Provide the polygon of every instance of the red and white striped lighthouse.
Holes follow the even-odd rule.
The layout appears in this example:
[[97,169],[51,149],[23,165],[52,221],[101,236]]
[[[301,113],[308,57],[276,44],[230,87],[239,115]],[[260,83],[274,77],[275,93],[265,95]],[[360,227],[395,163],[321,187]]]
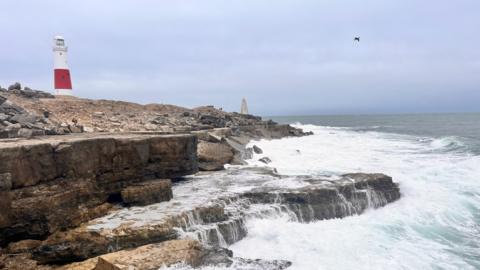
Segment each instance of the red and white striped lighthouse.
[[71,81],[70,72],[67,63],[67,54],[68,48],[65,44],[65,39],[61,36],[54,36],[54,44],[53,48],[54,56],[54,86],[56,95],[66,95],[73,96],[72,89],[72,85]]

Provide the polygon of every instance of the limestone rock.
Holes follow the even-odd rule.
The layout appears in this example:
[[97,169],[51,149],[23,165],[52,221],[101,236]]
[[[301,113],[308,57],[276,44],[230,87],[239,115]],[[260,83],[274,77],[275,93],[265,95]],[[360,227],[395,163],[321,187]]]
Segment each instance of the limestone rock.
[[234,155],[230,147],[224,144],[220,143],[215,143],[200,141],[197,147],[197,152],[199,160],[199,168],[202,170],[210,171],[223,169],[223,166],[231,161],[232,161]]
[[[159,183],[150,183],[142,186],[141,182],[157,178],[174,178],[195,173],[198,169],[196,150],[196,137],[192,135],[112,135],[107,134],[62,138],[54,137],[0,142],[0,188],[12,197],[4,196],[0,197],[0,204],[4,205],[6,210],[0,212],[0,243],[27,238],[42,238],[59,230],[73,227],[92,218],[105,214],[109,207],[101,207],[105,202],[120,202],[122,189],[129,204],[141,204],[171,198],[170,183],[164,181]],[[139,192],[143,191],[147,191],[142,198]]]
[[145,205],[157,203],[170,200],[173,196],[171,188],[171,182],[168,178],[164,180],[156,180],[144,182],[130,186],[126,188],[121,191],[121,195],[123,203],[130,205]]
[[121,251],[101,256],[98,260],[95,270],[127,270],[133,268],[137,270],[149,270],[158,269],[163,266],[168,266],[179,263],[185,263],[195,267],[202,265],[202,257],[206,255],[206,250],[202,247],[200,243],[194,240],[175,240],[161,243],[144,246],[131,250]]

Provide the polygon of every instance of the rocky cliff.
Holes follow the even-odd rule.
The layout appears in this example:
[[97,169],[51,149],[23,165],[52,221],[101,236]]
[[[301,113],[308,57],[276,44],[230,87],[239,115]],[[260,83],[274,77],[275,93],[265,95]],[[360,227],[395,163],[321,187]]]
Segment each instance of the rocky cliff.
[[[249,232],[245,224],[249,218],[268,216],[287,216],[292,222],[307,222],[362,214],[366,209],[382,207],[399,199],[400,190],[390,177],[382,174],[349,174],[333,179],[303,176],[279,176],[274,169],[241,166],[223,170],[225,164],[245,164],[245,160],[262,151],[259,147],[245,148],[251,139],[275,139],[290,136],[310,135],[291,126],[263,120],[257,116],[228,113],[210,106],[188,109],[176,106],[156,104],[144,105],[126,102],[55,97],[43,92],[24,88],[17,84],[6,89],[0,89],[0,139],[0,169],[0,269],[89,269],[156,269],[181,262],[193,267],[212,264],[219,266],[238,265],[246,269],[286,269],[291,263],[284,261],[249,260],[234,257],[228,246],[244,238]],[[43,136],[49,134],[66,136]]]
[[168,200],[172,197],[170,179],[195,173],[198,169],[196,152],[197,138],[192,135],[133,135],[105,134],[105,135],[42,137],[28,140],[18,139],[0,142],[0,202],[6,211],[0,211],[0,244],[23,239],[42,239],[55,232],[76,226],[95,217],[103,215],[112,207],[111,203],[123,203],[129,205],[143,205]]

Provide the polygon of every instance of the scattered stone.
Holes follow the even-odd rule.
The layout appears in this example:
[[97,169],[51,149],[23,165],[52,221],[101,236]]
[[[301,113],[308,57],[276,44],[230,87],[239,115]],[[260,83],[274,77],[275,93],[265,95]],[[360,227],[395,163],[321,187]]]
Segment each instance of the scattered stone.
[[263,150],[261,148],[256,145],[253,146],[253,151],[257,154],[263,154]]
[[258,160],[261,162],[267,164],[271,163],[273,161],[269,158],[267,157],[263,157]]
[[18,137],[25,138],[29,138],[33,137],[34,132],[33,131],[32,129],[22,128],[19,130],[18,131]]
[[3,113],[0,113],[0,121],[4,121],[9,119],[11,117]]

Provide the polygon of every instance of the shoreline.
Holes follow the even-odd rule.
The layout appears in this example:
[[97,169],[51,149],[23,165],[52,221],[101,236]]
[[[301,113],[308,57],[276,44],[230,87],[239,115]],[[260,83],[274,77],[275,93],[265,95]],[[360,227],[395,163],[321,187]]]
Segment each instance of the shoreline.
[[[121,266],[123,256],[139,257],[160,252],[170,254],[168,258],[161,258],[152,263],[157,265],[172,264],[185,260],[193,266],[210,264],[229,265],[235,260],[248,264],[256,264],[266,269],[284,269],[291,263],[283,261],[251,261],[239,258],[232,259],[233,254],[225,248],[243,238],[248,233],[244,225],[246,219],[252,216],[266,214],[287,214],[299,222],[336,218],[360,214],[367,208],[381,207],[400,198],[400,190],[389,176],[378,174],[346,174],[336,184],[326,179],[294,177],[306,185],[302,188],[263,188],[256,186],[263,181],[283,182],[287,177],[265,169],[243,171],[239,169],[225,170],[224,164],[245,165],[245,160],[262,151],[259,147],[245,148],[252,139],[278,139],[290,136],[302,136],[311,135],[289,125],[279,125],[272,121],[263,121],[260,117],[225,112],[209,107],[158,115],[155,105],[148,105],[140,108],[149,114],[142,116],[159,130],[136,130],[95,133],[84,133],[86,118],[108,127],[122,125],[123,114],[110,107],[115,117],[106,112],[89,111],[89,117],[83,117],[63,126],[69,130],[76,126],[78,133],[72,135],[6,139],[0,141],[2,167],[0,165],[0,205],[8,210],[0,214],[0,229],[2,233],[0,259],[7,268],[22,265],[27,269],[101,269]],[[95,101],[70,100],[48,116],[47,124],[54,125],[77,114],[76,110],[65,110],[74,102],[81,102],[80,107]],[[39,99],[30,97],[20,102],[30,109],[16,110],[21,115],[30,115],[45,104]],[[97,224],[109,216],[114,217],[120,213],[125,216],[116,227],[105,228]],[[147,212],[132,220],[145,219],[145,224],[137,226],[129,220],[130,208]],[[245,181],[234,174],[243,174],[247,179],[245,191],[232,193],[233,183]],[[110,101],[98,101],[119,105],[127,118],[139,119],[123,108],[129,103]],[[175,248],[183,249],[189,257],[175,257]],[[192,243],[185,240],[179,230],[197,240]],[[207,192],[201,200],[195,200],[195,193],[203,193],[202,188]],[[184,180],[187,175],[195,174],[199,169],[207,172]],[[164,131],[170,123],[175,123],[173,130]],[[4,100],[3,105],[19,106]],[[182,193],[182,189],[191,188],[190,193]],[[158,217],[153,221],[148,221],[149,216]],[[157,207],[151,214],[148,208]],[[14,97],[17,102],[25,97]],[[27,124],[18,129],[29,129]],[[51,264],[66,264],[66,266],[55,266]],[[378,199],[371,202],[371,195]],[[67,263],[84,261],[73,265]],[[263,162],[269,163],[266,155]],[[184,208],[174,208],[183,204]]]

